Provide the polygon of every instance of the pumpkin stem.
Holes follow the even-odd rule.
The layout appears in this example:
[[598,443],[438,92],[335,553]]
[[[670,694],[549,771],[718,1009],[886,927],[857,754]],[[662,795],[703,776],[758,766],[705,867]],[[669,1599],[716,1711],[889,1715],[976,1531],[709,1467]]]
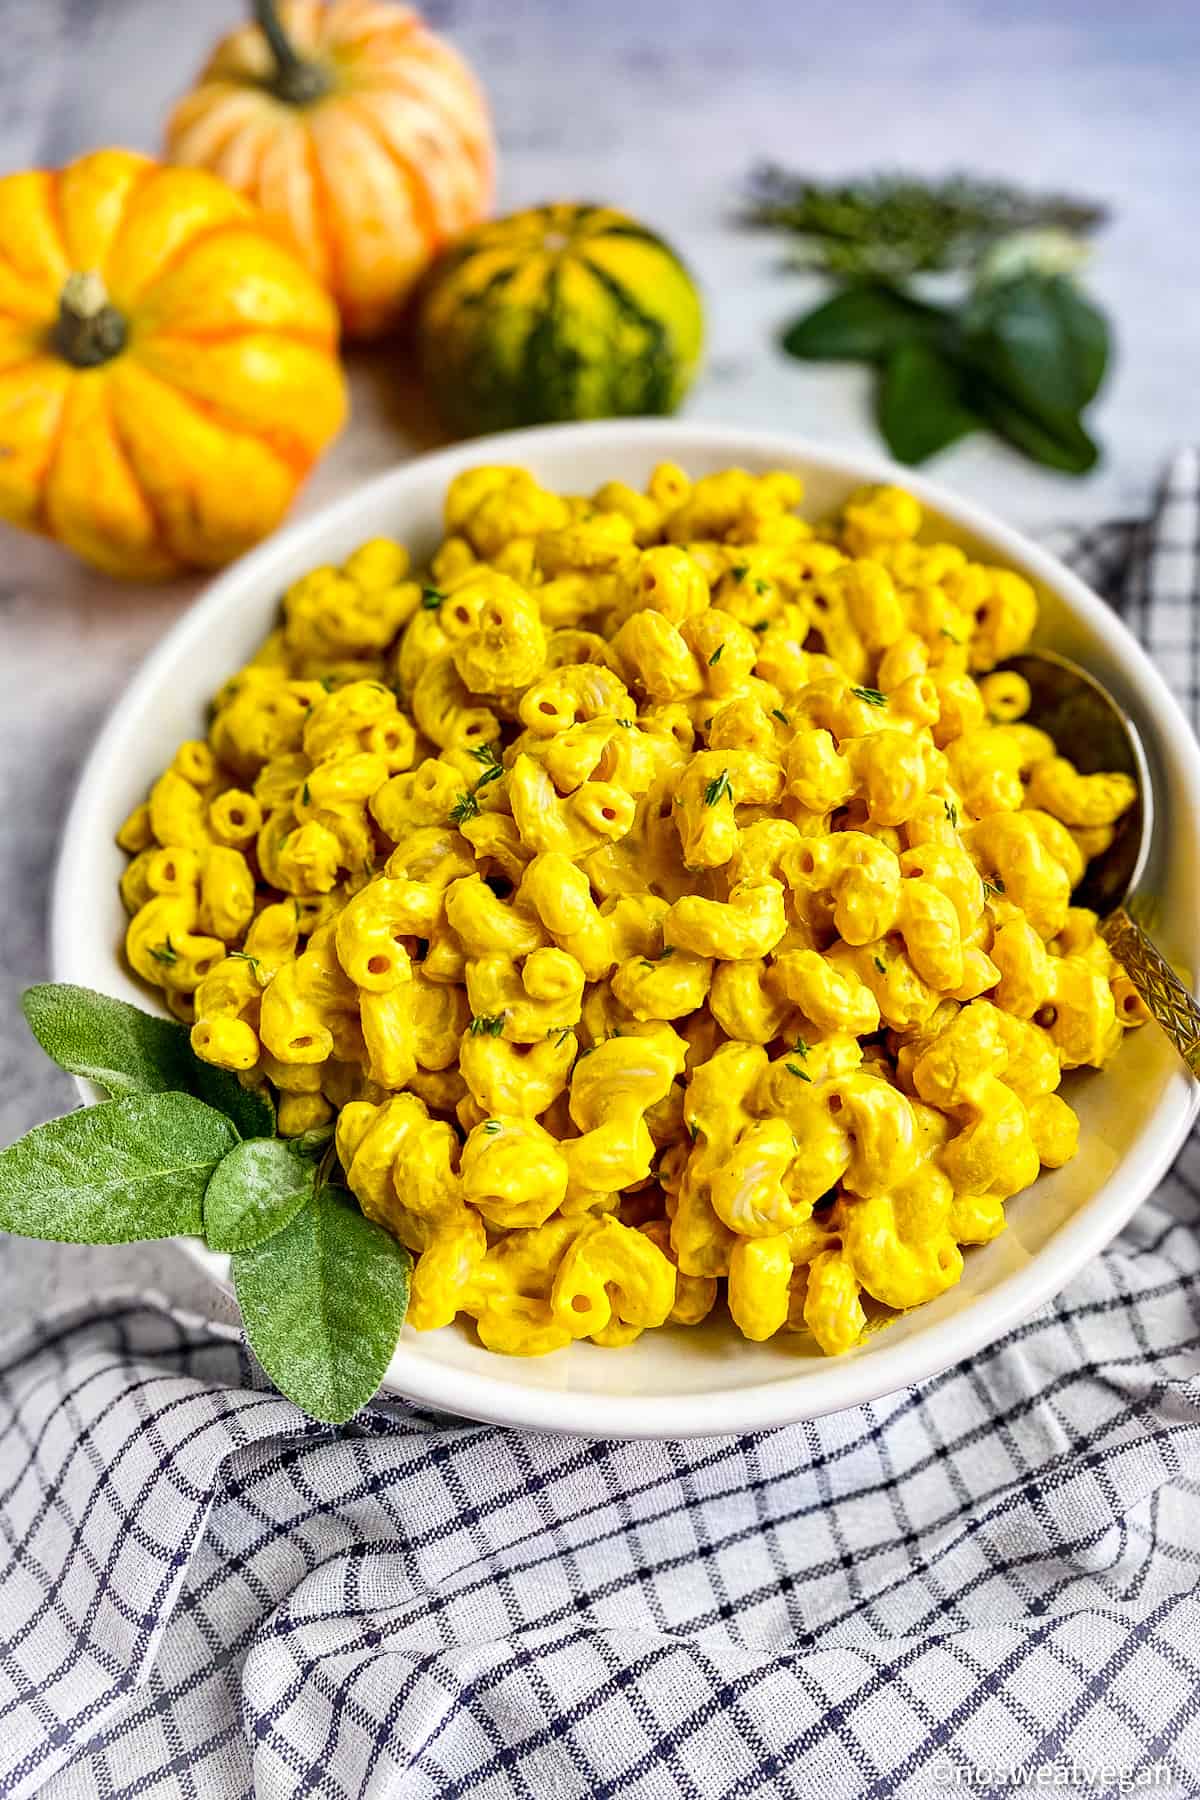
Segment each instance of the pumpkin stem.
[[288,36],[279,18],[277,0],[253,0],[252,9],[255,20],[267,41],[275,61],[275,70],[267,85],[277,98],[294,105],[309,104],[321,98],[330,91],[332,81],[328,71],[300,56]]
[[55,348],[69,363],[81,368],[96,366],[116,356],[126,345],[127,329],[124,317],[110,302],[103,280],[96,271],[77,271],[68,276],[60,293],[59,312],[53,332]]

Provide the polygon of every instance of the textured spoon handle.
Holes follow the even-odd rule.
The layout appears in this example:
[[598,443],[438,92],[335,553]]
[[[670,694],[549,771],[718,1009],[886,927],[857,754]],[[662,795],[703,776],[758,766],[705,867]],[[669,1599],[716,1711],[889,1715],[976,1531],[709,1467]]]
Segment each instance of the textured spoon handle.
[[1195,1077],[1200,1078],[1200,1007],[1143,929],[1121,907],[1102,922],[1101,933],[1113,955],[1121,964],[1137,992],[1156,1021],[1170,1039]]

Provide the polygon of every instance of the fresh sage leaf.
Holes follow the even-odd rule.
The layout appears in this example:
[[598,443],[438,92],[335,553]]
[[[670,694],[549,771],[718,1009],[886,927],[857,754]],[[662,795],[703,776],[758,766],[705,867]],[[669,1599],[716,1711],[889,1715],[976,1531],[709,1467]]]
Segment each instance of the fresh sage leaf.
[[407,1308],[412,1262],[408,1252],[380,1226],[367,1219],[341,1190],[326,1188],[301,1210],[283,1231],[233,1258],[234,1283],[250,1347],[275,1385],[313,1418],[329,1423],[342,1423],[363,1407],[377,1392],[398,1340]]
[[313,1194],[319,1148],[307,1149],[298,1142],[277,1138],[259,1138],[238,1143],[216,1168],[208,1184],[203,1203],[204,1237],[210,1249],[230,1253],[250,1249],[284,1229]]
[[114,1097],[132,1093],[180,1092],[192,1094],[228,1115],[242,1137],[273,1136],[275,1129],[274,1107],[265,1093],[243,1088],[234,1074],[204,1063],[192,1052],[186,1028],[176,1021],[157,1016],[115,998],[73,984],[43,984],[26,989],[21,1002],[32,1033],[46,1054],[65,1071],[93,1081]]
[[978,427],[981,419],[968,403],[962,372],[948,356],[928,345],[910,343],[898,346],[888,358],[881,377],[878,404],[879,424],[892,455],[905,464],[919,464]]
[[883,361],[901,344],[935,341],[945,330],[948,317],[941,309],[924,304],[888,286],[877,284],[852,285],[792,324],[782,335],[781,346],[789,355],[804,360]]
[[247,1140],[272,1136],[276,1129],[275,1107],[265,1089],[243,1087],[235,1074],[194,1058],[193,1078],[190,1084],[191,1091],[229,1118],[242,1138]]
[[50,1058],[68,1072],[91,1080],[115,1097],[126,1093],[186,1090],[190,1055],[185,1034],[177,1022],[146,1013],[128,1003],[70,984],[45,984],[28,988],[22,996],[22,1008],[33,1035]]
[[1028,275],[977,294],[965,310],[963,318],[964,353],[990,386],[1022,411],[1043,422],[1054,436],[1093,399],[1103,380],[1110,350],[1106,318],[1082,296],[1069,278]]
[[193,1096],[172,1092],[129,1094],[39,1125],[0,1154],[0,1229],[30,1237],[63,1242],[118,1243],[201,1233],[203,1195],[213,1172],[238,1139],[228,1119]]
[[1062,334],[1067,344],[1074,372],[1075,407],[1081,411],[1096,397],[1106,375],[1110,354],[1110,334],[1106,316],[1087,299],[1075,282],[1063,275],[1048,280],[1051,301],[1057,310]]
[[984,384],[974,384],[972,390],[973,402],[991,429],[1033,460],[1051,468],[1075,475],[1087,473],[1098,461],[1098,448],[1077,418],[1069,417],[1050,423],[1026,412],[1004,395]]

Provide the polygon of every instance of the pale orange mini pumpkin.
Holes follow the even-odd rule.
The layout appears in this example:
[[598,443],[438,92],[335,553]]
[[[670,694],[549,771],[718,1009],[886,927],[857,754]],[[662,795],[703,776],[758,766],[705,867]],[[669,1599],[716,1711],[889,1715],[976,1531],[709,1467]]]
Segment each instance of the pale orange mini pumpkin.
[[254,0],[258,24],[235,31],[218,44],[195,90],[177,105],[167,125],[166,154],[171,161],[211,169],[254,200],[293,243],[336,300],[347,334],[376,336],[395,325],[413,285],[443,246],[485,216],[492,192],[493,140],[484,98],[465,64],[410,8],[387,0]]
[[227,562],[276,527],[304,474],[345,417],[345,381],[336,355],[337,319],[329,298],[243,197],[207,173],[165,167],[130,151],[102,149],[57,172],[31,171],[0,178],[0,518],[48,535],[110,574],[148,578]]

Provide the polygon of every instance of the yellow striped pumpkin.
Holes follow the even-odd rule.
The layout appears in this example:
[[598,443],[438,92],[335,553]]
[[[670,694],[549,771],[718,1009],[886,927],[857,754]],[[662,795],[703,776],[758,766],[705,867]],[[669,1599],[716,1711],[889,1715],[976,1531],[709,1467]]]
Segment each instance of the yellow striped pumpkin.
[[678,406],[696,374],[703,345],[703,311],[696,284],[676,253],[655,233],[620,211],[599,205],[551,204],[519,212],[478,227],[459,241],[429,276],[419,320],[420,357],[427,386],[448,424],[459,433],[483,432],[539,422],[672,412]]
[[60,171],[27,170],[0,179],[0,517],[24,529],[45,533],[100,569],[128,578],[151,579],[226,563],[277,527],[312,462],[343,422],[346,388],[336,352],[338,318],[328,295],[244,198],[207,173],[162,166],[137,153],[109,148],[89,153]]

